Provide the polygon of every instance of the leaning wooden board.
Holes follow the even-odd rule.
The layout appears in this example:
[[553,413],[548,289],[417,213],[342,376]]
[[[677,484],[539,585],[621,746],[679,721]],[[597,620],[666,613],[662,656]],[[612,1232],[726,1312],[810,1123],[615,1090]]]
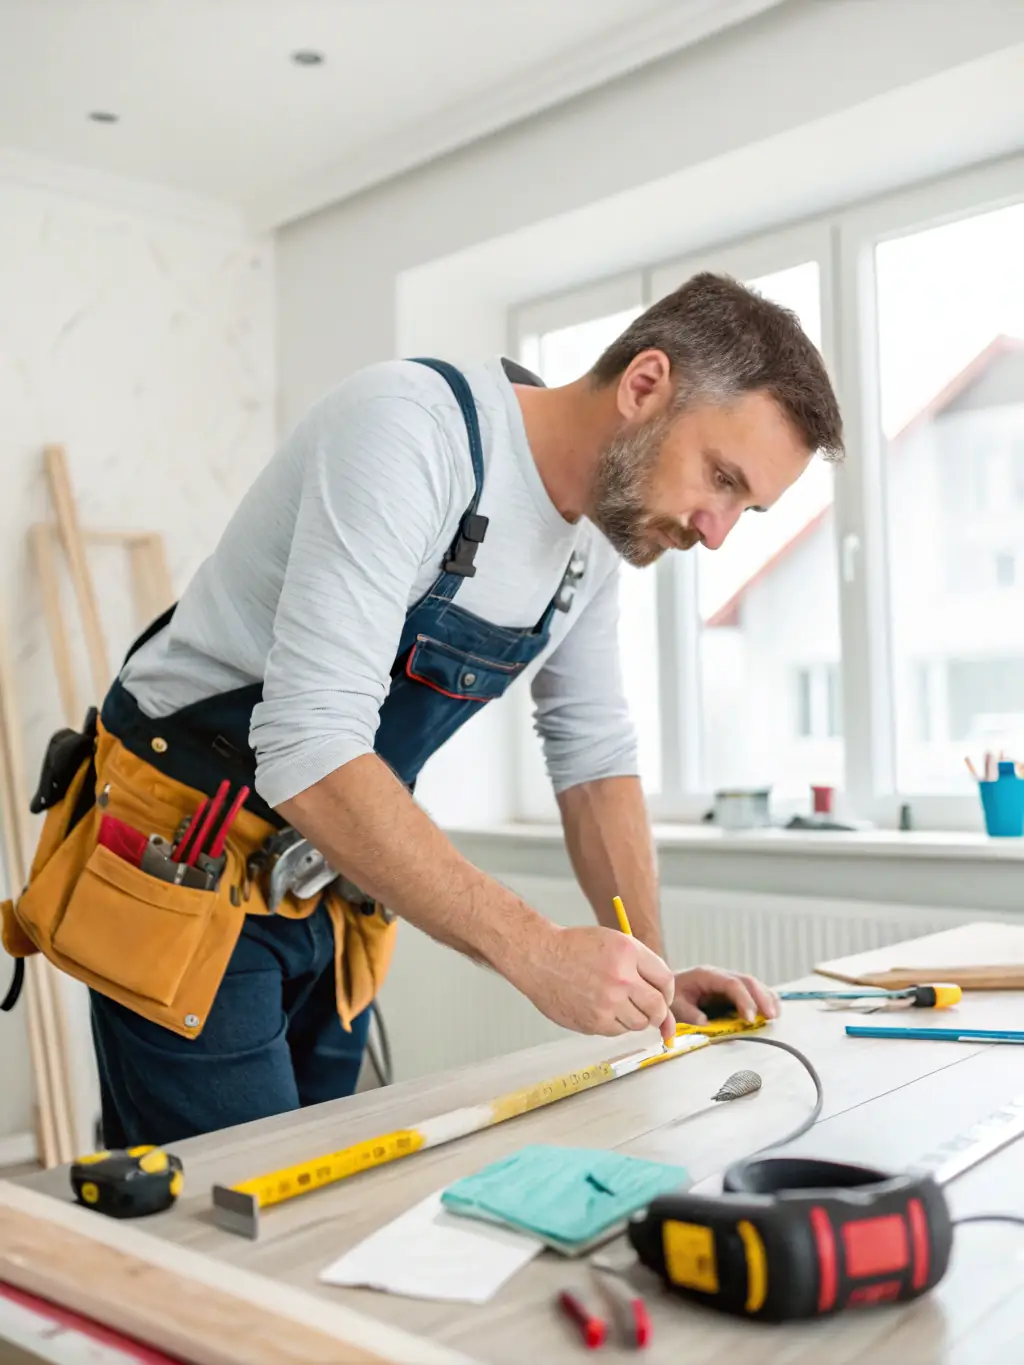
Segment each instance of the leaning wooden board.
[[[556,1291],[566,1285],[587,1289],[586,1268],[546,1253],[514,1277],[490,1303],[478,1307],[417,1301],[321,1285],[318,1273],[338,1255],[433,1191],[530,1141],[612,1148],[687,1165],[696,1183],[708,1181],[728,1163],[796,1125],[812,1099],[809,1080],[790,1056],[746,1041],[711,1048],[268,1211],[259,1242],[247,1242],[214,1228],[208,1214],[210,1187],[394,1128],[434,1108],[439,1113],[615,1052],[608,1040],[575,1038],[487,1063],[177,1145],[186,1167],[186,1195],[172,1211],[131,1227],[132,1236],[206,1258],[178,1261],[196,1283],[217,1278],[213,1266],[246,1272],[262,1306],[273,1307],[272,1294],[297,1291],[300,1299],[397,1326],[415,1340],[449,1348],[488,1365],[571,1359],[583,1349],[551,1305]],[[1024,1229],[980,1224],[959,1232],[951,1269],[934,1294],[914,1305],[774,1330],[738,1323],[672,1300],[641,1279],[655,1325],[649,1365],[726,1360],[735,1365],[814,1365],[821,1359],[891,1365],[938,1361],[954,1365],[1011,1357],[1024,1307]],[[870,1160],[897,1170],[1024,1090],[1024,1048],[847,1039],[842,1030],[851,1017],[809,1005],[790,1006],[772,1032],[812,1055],[823,1076],[826,1100],[823,1120],[798,1146],[809,1154]],[[1024,1143],[1001,1152],[950,1188],[956,1214],[998,1208],[1024,1214]],[[1019,996],[972,994],[956,1015],[975,1026],[1006,1026],[1024,1013]],[[762,1092],[732,1105],[710,1105],[709,1098],[729,1072],[748,1065],[761,1072]],[[49,1172],[26,1183],[67,1200],[66,1172]],[[638,1358],[612,1346],[601,1353],[608,1362]],[[950,1016],[915,1013],[913,1022],[948,1023]],[[970,951],[973,927],[960,931],[964,952]]]
[[819,974],[853,984],[897,989],[907,985],[940,980],[958,984],[965,990],[1024,990],[1024,926],[1002,922],[980,922],[973,925],[971,934],[966,936],[960,928],[928,935],[913,942],[875,950],[819,964],[816,969]]

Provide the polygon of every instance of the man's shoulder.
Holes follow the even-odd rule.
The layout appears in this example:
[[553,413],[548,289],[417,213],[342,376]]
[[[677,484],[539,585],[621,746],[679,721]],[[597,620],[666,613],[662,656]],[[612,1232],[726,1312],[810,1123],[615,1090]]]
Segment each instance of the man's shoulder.
[[311,408],[310,415],[314,417],[340,413],[368,406],[381,410],[388,402],[418,407],[429,413],[454,401],[451,392],[439,377],[423,365],[400,359],[372,363],[349,374],[325,393]]

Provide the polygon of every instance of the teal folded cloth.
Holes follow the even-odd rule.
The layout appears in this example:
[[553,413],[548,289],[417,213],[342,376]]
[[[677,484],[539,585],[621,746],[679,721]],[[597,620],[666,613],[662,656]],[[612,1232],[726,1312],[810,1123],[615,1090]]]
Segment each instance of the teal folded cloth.
[[662,1194],[678,1188],[689,1180],[684,1167],[648,1161],[608,1151],[538,1145],[525,1147],[517,1153],[451,1185],[442,1195],[442,1205],[452,1213],[501,1223],[565,1250],[594,1242]]

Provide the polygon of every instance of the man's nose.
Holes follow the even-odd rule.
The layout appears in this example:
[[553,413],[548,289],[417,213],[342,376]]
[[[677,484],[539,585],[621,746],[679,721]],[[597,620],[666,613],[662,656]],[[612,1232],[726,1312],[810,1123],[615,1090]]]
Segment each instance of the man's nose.
[[739,519],[740,509],[732,509],[724,512],[699,511],[691,514],[690,525],[700,533],[703,542],[708,550],[717,550],[721,546]]

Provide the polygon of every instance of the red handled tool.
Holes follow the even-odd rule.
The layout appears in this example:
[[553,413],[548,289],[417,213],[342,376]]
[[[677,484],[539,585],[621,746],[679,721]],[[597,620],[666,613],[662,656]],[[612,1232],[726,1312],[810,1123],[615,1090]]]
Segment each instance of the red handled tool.
[[595,1280],[609,1307],[621,1340],[629,1346],[642,1349],[649,1345],[652,1333],[650,1317],[644,1300],[625,1280],[620,1281],[616,1275],[595,1269]]
[[208,804],[207,799],[203,798],[188,824],[184,833],[173,849],[171,857],[175,861],[181,861],[184,853],[197,830]]
[[[219,786],[215,795],[207,806],[197,833],[192,841],[184,860],[187,866],[193,866],[212,827],[214,819],[219,811],[230,788],[230,783],[225,779]],[[182,853],[178,854],[178,860],[182,860]],[[198,820],[199,811],[193,819]],[[186,842],[189,837],[186,832]]]
[[603,1345],[606,1333],[606,1324],[602,1319],[593,1315],[579,1297],[567,1290],[562,1290],[558,1296],[557,1302],[560,1309],[577,1328],[585,1345],[591,1350]]
[[218,831],[210,848],[208,856],[212,859],[216,859],[222,855],[228,832],[250,792],[249,786],[243,786],[236,795]]

